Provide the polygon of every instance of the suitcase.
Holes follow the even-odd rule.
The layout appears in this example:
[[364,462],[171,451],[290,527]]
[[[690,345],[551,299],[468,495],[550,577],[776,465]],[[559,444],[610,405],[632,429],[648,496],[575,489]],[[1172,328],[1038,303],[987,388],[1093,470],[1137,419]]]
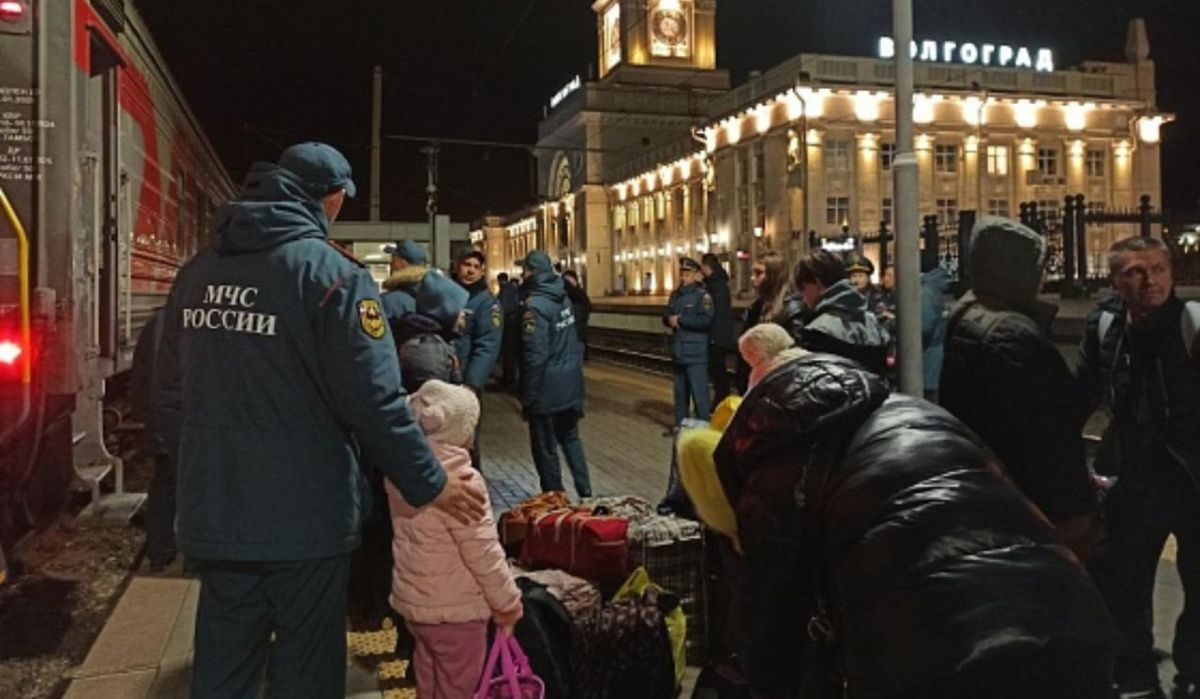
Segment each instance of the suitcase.
[[538,494],[524,500],[509,511],[502,514],[498,523],[500,541],[506,552],[511,556],[519,555],[530,524],[535,518],[552,511],[568,508],[569,502],[566,493],[559,491],[552,491]]
[[529,526],[522,550],[521,559],[523,567],[558,568],[583,579],[599,583],[602,588],[615,587],[625,580],[629,572],[629,558],[627,541],[628,523],[627,519],[582,511],[560,510],[537,517]]

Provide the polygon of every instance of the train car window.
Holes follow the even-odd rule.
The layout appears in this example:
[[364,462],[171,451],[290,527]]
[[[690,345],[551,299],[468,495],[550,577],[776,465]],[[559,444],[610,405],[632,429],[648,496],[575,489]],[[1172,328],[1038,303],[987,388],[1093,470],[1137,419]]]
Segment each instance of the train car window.
[[124,64],[117,53],[99,33],[93,29],[89,29],[90,49],[90,77],[95,77]]

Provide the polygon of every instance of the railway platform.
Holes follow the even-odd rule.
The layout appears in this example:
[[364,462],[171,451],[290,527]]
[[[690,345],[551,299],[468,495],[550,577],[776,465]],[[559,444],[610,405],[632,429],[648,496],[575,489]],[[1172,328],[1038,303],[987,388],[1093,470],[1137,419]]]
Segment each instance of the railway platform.
[[[192,640],[200,581],[183,575],[178,567],[164,575],[152,575],[143,570],[134,576],[84,662],[67,673],[71,680],[65,699],[174,699],[188,696]],[[670,462],[670,441],[661,435],[672,419],[670,380],[638,370],[592,361],[585,369],[588,397],[586,418],[580,424],[596,495],[631,494],[656,502],[665,490]],[[485,395],[480,447],[494,511],[502,512],[539,489],[530,455],[527,432],[515,395],[492,391]],[[404,674],[399,661],[383,662],[368,659],[380,637],[369,634],[350,634],[346,697],[356,699],[397,699],[416,696],[412,689],[396,689],[390,679]],[[1155,597],[1157,647],[1169,649],[1174,620],[1182,608],[1182,588],[1175,569],[1173,541],[1161,561]],[[689,667],[681,697],[688,699],[698,670]],[[1167,687],[1175,671],[1169,659],[1159,666]]]
[[[192,640],[200,581],[183,575],[178,563],[164,575],[152,575],[143,569],[134,576],[84,662],[67,673],[71,680],[65,699],[181,699],[188,696]],[[665,491],[669,469],[671,442],[661,434],[672,421],[671,391],[668,379],[592,361],[585,369],[588,401],[581,430],[596,495],[632,494],[657,502]],[[522,420],[516,395],[490,390],[484,398],[480,448],[494,510],[499,514],[540,489],[531,458],[527,426]],[[416,695],[405,689],[381,690],[381,681],[403,674],[402,666],[362,659],[379,639],[367,634],[350,634],[346,696],[356,699],[397,699]],[[693,668],[686,677],[683,697],[688,697],[696,672]],[[564,481],[571,486],[564,462]]]

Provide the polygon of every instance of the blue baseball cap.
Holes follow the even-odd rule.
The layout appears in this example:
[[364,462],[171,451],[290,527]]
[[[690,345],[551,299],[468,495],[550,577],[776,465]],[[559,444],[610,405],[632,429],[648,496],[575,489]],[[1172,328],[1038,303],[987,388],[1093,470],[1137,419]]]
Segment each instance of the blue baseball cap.
[[282,153],[278,162],[279,166],[291,172],[304,181],[315,195],[322,197],[338,190],[344,190],[347,196],[353,198],[356,193],[356,187],[351,178],[352,172],[351,165],[342,153],[327,144],[316,142],[307,142],[291,146]]
[[410,264],[417,265],[426,265],[428,262],[428,256],[424,248],[419,244],[410,240],[404,240],[395,244],[384,246],[384,252],[394,257],[404,260]]
[[549,257],[543,252],[539,250],[535,250],[529,254],[523,259],[518,261],[517,264],[522,267],[537,272],[549,272],[554,270],[553,263]]

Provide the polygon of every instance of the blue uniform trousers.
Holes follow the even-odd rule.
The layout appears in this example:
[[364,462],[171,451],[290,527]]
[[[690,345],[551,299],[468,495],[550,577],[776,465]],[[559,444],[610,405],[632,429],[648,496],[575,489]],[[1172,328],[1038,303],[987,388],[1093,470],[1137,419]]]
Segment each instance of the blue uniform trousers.
[[689,408],[694,404],[696,419],[705,421],[709,420],[711,412],[708,382],[708,364],[685,364],[673,363],[674,388],[675,426],[679,426],[689,415]]
[[169,564],[175,559],[177,552],[175,532],[176,508],[176,489],[175,466],[171,458],[164,454],[155,455],[155,469],[149,488],[147,504],[146,527],[147,555],[152,566],[164,566]]
[[[350,558],[347,554],[322,559],[290,562],[204,562],[199,565],[201,588],[196,623],[192,699],[324,698],[344,696],[346,672],[346,597]],[[266,692],[261,692],[265,670]]]
[[589,472],[578,428],[579,412],[573,409],[553,414],[528,416],[530,433],[531,449],[543,492],[565,490],[562,479],[558,451],[561,446],[571,472],[577,494],[581,497],[588,497],[592,495]]

